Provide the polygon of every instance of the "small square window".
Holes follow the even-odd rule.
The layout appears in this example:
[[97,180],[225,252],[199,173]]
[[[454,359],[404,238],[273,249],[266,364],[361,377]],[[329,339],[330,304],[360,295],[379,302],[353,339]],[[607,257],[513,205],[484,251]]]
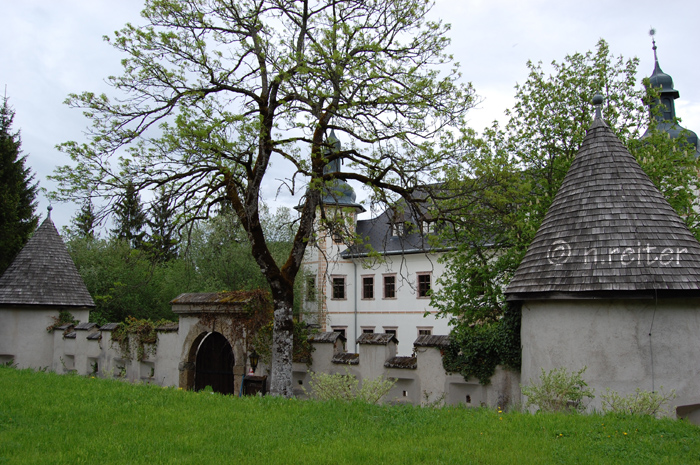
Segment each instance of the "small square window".
[[392,299],[396,298],[396,275],[388,275],[384,277],[384,299]]
[[392,226],[392,230],[393,236],[395,236],[399,237],[404,235],[404,232],[405,226],[403,222],[394,222]]
[[345,281],[345,277],[339,277],[335,276],[337,277],[332,277],[332,298],[341,300],[346,298]]
[[373,334],[374,332],[374,327],[362,327],[362,333],[365,334]]
[[431,274],[418,274],[418,298],[425,298],[430,297],[431,285]]
[[397,334],[397,327],[384,327],[384,333],[394,335],[396,338]]
[[365,299],[374,299],[374,276],[366,276],[362,278],[363,291],[362,298]]
[[432,327],[419,327],[418,330],[418,334],[419,336],[428,335],[426,336],[432,335]]

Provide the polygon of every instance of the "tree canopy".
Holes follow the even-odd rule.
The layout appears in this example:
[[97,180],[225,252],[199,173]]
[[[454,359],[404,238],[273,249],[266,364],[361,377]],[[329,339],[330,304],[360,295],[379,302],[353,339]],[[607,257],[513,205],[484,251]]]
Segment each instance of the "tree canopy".
[[[455,247],[443,256],[447,270],[438,281],[441,289],[434,293],[432,302],[455,326],[452,339],[461,345],[454,350],[450,363],[454,368],[462,363],[466,374],[475,374],[474,368],[483,362],[485,345],[473,343],[476,337],[489,342],[490,357],[514,364],[513,350],[519,351],[519,341],[503,337],[498,330],[477,328],[488,324],[503,325],[511,314],[503,293],[546,214],[594,118],[593,96],[598,92],[604,96],[603,119],[627,146],[645,171],[696,235],[700,237],[696,195],[700,186],[697,174],[700,164],[682,138],[672,139],[654,129],[656,122],[644,102],[653,102],[659,91],[640,85],[635,78],[638,60],[613,57],[605,40],[599,40],[595,51],[570,55],[561,62],[552,61],[550,75],[540,63],[528,62],[529,76],[523,84],[516,85],[515,106],[506,113],[508,120],[503,128],[497,121],[480,135],[465,130],[455,146],[469,155],[464,170],[455,170],[448,185],[463,190],[464,195],[450,200],[448,208],[468,208],[471,214],[454,218],[455,227],[445,230]],[[650,136],[640,140],[645,128],[651,124]]]
[[8,267],[25,244],[36,227],[39,218],[35,213],[37,205],[36,198],[38,183],[33,183],[34,177],[29,167],[25,166],[26,158],[21,151],[21,141],[19,132],[13,132],[12,126],[15,113],[8,103],[8,99],[5,95],[0,108],[0,275]]
[[[253,257],[270,285],[275,312],[273,336],[271,392],[291,396],[293,285],[312,235],[324,187],[335,180],[356,180],[370,187],[378,200],[402,197],[410,202],[423,183],[436,182],[446,165],[455,164],[454,155],[438,150],[435,142],[449,129],[465,126],[465,114],[475,103],[471,86],[460,82],[461,76],[446,51],[448,25],[425,19],[432,2],[422,0],[251,0],[232,2],[220,0],[146,1],[143,26],[129,25],[107,40],[125,55],[122,75],[108,78],[118,95],[113,98],[88,92],[68,97],[69,105],[83,109],[91,124],[88,143],[66,142],[60,148],[71,156],[76,165],[59,168],[52,178],[60,182],[55,199],[79,201],[90,195],[113,199],[105,204],[108,209],[127,178],[141,190],[168,186],[176,208],[188,215],[185,221],[207,216],[211,208],[223,203],[230,206],[246,232]],[[292,247],[281,266],[274,258],[259,218],[263,187],[275,182],[269,174],[272,162],[290,168],[278,187],[304,193]],[[329,129],[348,141],[344,150],[333,152],[325,141]],[[346,169],[323,172],[327,164],[343,158]]]

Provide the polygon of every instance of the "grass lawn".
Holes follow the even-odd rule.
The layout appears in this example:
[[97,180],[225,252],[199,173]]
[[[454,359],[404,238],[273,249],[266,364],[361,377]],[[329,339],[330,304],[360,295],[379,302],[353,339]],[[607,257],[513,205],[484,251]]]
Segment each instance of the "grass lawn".
[[382,406],[261,398],[239,398],[98,379],[0,367],[0,463],[25,464],[135,463],[249,464],[410,464],[415,463],[438,464],[681,464],[700,463],[700,428],[683,421],[626,416],[502,413],[487,409],[447,408],[433,409],[404,406]]

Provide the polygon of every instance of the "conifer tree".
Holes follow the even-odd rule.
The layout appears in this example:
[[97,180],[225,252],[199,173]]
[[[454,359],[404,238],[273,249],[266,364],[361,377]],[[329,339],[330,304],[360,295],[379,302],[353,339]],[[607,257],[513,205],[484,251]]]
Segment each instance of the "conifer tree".
[[20,133],[11,131],[15,113],[8,103],[8,99],[5,95],[0,110],[0,273],[3,273],[27,241],[37,225],[38,218],[35,212],[37,204],[36,199],[38,184],[33,182],[34,176],[29,168],[25,166],[26,156],[22,156]]
[[171,195],[164,187],[162,187],[156,200],[152,205],[147,223],[151,231],[149,241],[149,248],[155,260],[161,262],[169,261],[177,257],[178,251],[176,235],[177,224],[174,220],[176,207],[172,206]]
[[145,234],[144,227],[146,224],[146,213],[144,212],[139,193],[136,188],[133,182],[129,181],[126,184],[122,195],[117,202],[114,208],[116,229],[111,230],[115,238],[124,240],[129,243],[130,247],[136,249],[142,246]]
[[69,236],[76,237],[94,239],[95,237],[95,224],[96,218],[94,208],[92,201],[89,199],[84,201],[79,212],[71,219],[72,227],[68,230]]

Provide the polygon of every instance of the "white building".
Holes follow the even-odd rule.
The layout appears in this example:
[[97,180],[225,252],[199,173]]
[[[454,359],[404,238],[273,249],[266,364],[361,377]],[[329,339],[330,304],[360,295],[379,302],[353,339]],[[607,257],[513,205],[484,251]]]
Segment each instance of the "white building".
[[[304,264],[307,275],[304,309],[306,321],[317,323],[323,331],[338,331],[347,338],[347,352],[357,352],[357,338],[364,333],[393,333],[399,342],[397,351],[401,355],[410,355],[413,349],[413,343],[419,335],[449,334],[448,319],[435,317],[436,310],[430,305],[430,292],[435,286],[435,281],[444,271],[444,266],[437,262],[441,252],[431,249],[426,238],[435,224],[423,218],[418,218],[408,210],[401,212],[389,210],[375,218],[358,221],[358,214],[366,210],[356,202],[356,196],[351,186],[341,181],[336,181],[323,198],[323,204],[326,227],[320,225],[317,229],[316,243],[308,249]],[[347,246],[341,237],[350,237],[355,231],[364,243]],[[340,144],[332,132],[328,141],[335,139],[335,145],[339,150]],[[338,170],[336,166],[330,166],[328,170]]]

